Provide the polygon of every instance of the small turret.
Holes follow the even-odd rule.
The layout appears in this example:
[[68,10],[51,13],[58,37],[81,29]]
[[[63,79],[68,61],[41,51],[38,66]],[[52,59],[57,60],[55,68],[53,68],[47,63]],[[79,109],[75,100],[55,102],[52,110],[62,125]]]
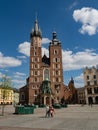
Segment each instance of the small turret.
[[53,32],[52,42],[50,42],[50,45],[60,45],[61,44],[59,40],[58,41],[56,32]]

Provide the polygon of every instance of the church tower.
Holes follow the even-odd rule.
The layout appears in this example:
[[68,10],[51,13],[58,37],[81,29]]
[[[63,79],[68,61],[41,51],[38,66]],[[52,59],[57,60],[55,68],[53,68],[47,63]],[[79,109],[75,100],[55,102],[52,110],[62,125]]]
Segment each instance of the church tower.
[[61,44],[59,40],[57,38],[56,32],[53,32],[53,37],[51,42],[50,43],[49,50],[50,66],[51,70],[50,68],[50,75],[51,85],[52,91],[55,96],[54,99],[55,97],[55,102],[60,102],[61,99],[64,91],[63,80],[63,74],[62,59],[62,51]]
[[29,87],[28,85],[29,89],[28,93],[29,97],[29,101],[27,102],[31,103],[36,101],[37,103],[36,99],[37,101],[37,95],[39,94],[39,90],[42,82],[42,76],[43,78],[42,73],[42,51],[41,47],[42,49],[41,45],[42,39],[42,34],[39,27],[38,22],[36,19],[34,26],[34,30],[33,28],[32,31],[30,35],[31,44],[30,47],[30,72],[29,83]]

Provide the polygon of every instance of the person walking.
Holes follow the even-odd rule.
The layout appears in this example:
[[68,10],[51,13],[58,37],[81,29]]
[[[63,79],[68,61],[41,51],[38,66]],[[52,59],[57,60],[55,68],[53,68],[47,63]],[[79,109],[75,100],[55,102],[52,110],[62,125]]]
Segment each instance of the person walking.
[[46,105],[46,113],[45,117],[49,117],[50,112],[49,105]]
[[50,110],[50,116],[53,117],[54,117],[54,113],[55,113],[53,106],[50,106],[49,112]]

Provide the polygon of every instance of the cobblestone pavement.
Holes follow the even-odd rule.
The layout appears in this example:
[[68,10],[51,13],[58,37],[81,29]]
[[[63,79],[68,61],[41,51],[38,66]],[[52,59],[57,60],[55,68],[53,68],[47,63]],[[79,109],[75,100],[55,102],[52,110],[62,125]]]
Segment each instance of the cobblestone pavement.
[[[37,108],[34,110],[34,114],[18,115],[12,114],[15,112],[14,107],[10,106],[5,107],[5,114],[4,116],[0,116],[0,130],[35,130],[98,130],[98,107],[97,105],[93,105],[93,107],[87,106],[73,105],[71,105],[66,108],[58,109],[55,110],[55,114],[53,118],[45,118],[45,108]],[[0,110],[0,115],[1,113],[1,108]]]

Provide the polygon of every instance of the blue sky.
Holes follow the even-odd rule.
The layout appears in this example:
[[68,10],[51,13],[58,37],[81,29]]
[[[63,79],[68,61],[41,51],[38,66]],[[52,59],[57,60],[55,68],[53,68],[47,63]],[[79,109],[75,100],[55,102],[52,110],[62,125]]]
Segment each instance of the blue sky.
[[34,25],[34,22],[37,14],[39,25],[41,29],[43,38],[42,43],[43,53],[45,52],[48,56],[48,49],[49,43],[52,38],[52,32],[56,30],[58,39],[61,41],[62,45],[63,63],[64,79],[64,83],[67,85],[71,77],[74,79],[76,87],[81,87],[84,85],[83,80],[83,69],[87,66],[89,67],[98,65],[98,31],[98,0],[0,0],[0,78],[5,74],[11,77],[14,87],[20,88],[25,85],[26,79],[29,75],[29,57],[30,37],[30,33]]

